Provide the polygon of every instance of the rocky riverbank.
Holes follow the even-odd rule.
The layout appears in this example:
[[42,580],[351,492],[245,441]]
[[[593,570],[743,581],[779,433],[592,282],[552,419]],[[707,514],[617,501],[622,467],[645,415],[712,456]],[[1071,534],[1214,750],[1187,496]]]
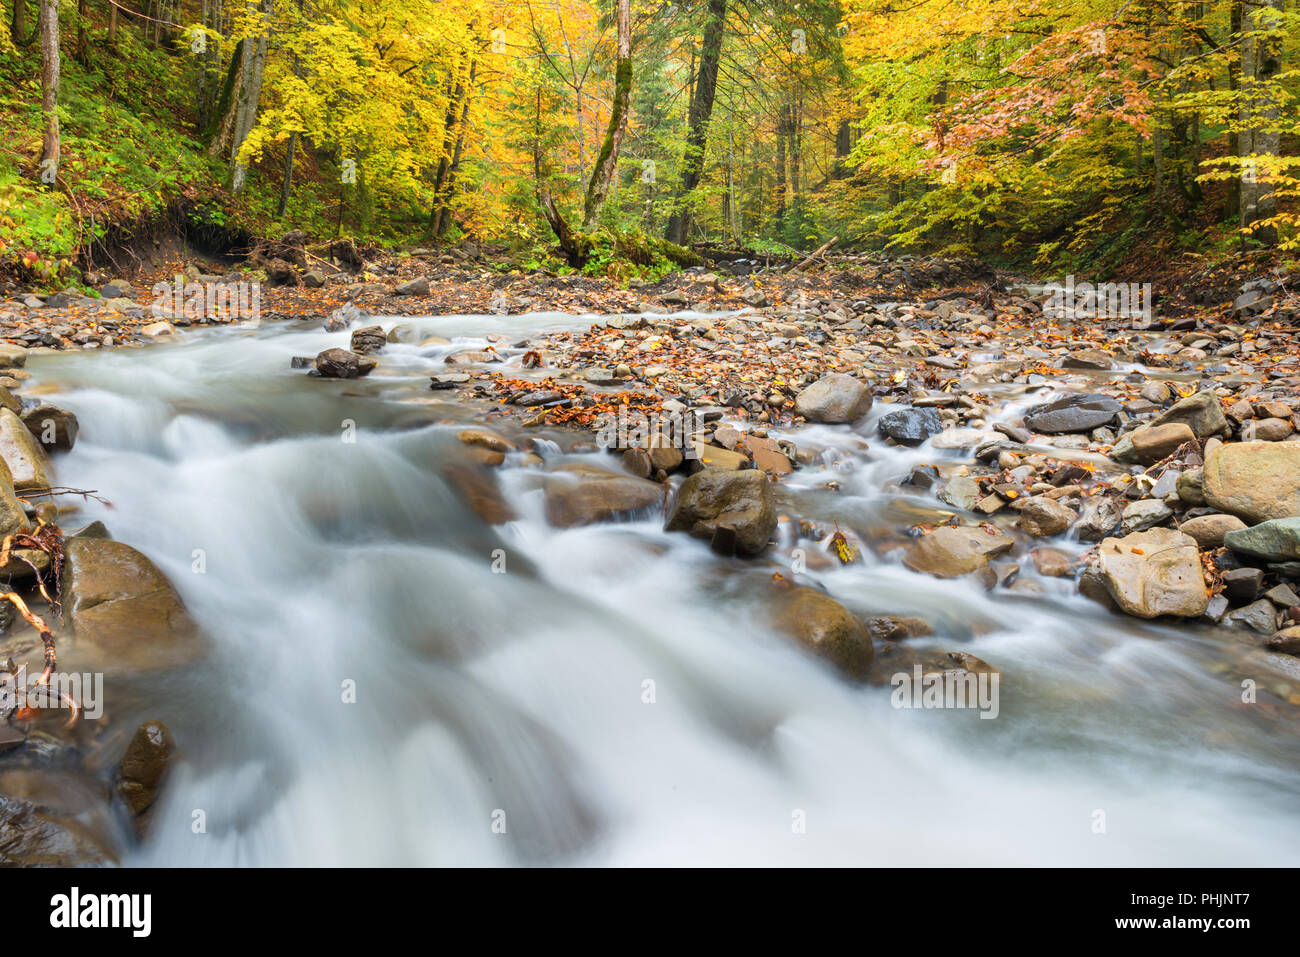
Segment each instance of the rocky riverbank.
[[[1295,326],[1300,304],[1282,275],[1236,283],[1222,302],[1181,297],[1171,314],[1069,322],[1044,314],[1041,289],[1000,279],[980,264],[931,260],[870,263],[805,275],[747,267],[680,273],[655,284],[624,288],[605,281],[496,272],[468,257],[447,262],[409,255],[358,275],[309,263],[284,270],[262,301],[262,317],[350,331],[350,346],[303,356],[294,364],[321,379],[381,376],[401,349],[445,349],[447,361],[428,383],[438,396],[478,410],[478,426],[457,429],[461,456],[444,470],[469,507],[490,525],[516,518],[498,475],[522,466],[542,496],[547,524],[569,528],[662,512],[665,531],[699,539],[721,556],[772,571],[770,622],[851,680],[886,685],[898,671],[989,673],[999,662],[912,642],[933,629],[924,618],[903,614],[857,615],[818,587],[817,572],[873,558],[932,578],[968,580],[1009,599],[1037,599],[1048,580],[1065,581],[1118,615],[1195,626],[1230,649],[1219,677],[1256,682],[1260,699],[1288,710],[1300,705],[1300,353]],[[149,813],[178,747],[160,716],[137,701],[65,730],[62,714],[10,715],[0,729],[0,862],[77,864],[111,861],[148,827]],[[75,521],[75,495],[48,496],[58,459],[77,441],[76,417],[35,397],[23,398],[27,349],[107,348],[172,336],[185,325],[249,321],[248,317],[156,312],[150,291],[107,277],[99,299],[27,296],[0,303],[0,441],[0,513],[6,534]],[[61,619],[41,600],[29,561],[44,573],[52,557],[37,549],[20,550],[5,569],[12,589],[55,628],[60,670],[141,676],[184,667],[200,658],[205,646],[174,587],[150,560],[96,522],[66,536]],[[498,333],[471,348],[419,332],[404,317],[446,313],[514,314],[549,310],[596,313],[590,329],[526,337]],[[917,449],[919,459],[888,480],[911,516],[867,520],[837,508],[848,481],[822,473],[870,459],[881,449]],[[40,673],[39,632],[11,615],[0,656]],[[219,276],[191,262],[188,281],[202,289],[246,281],[245,272]],[[569,436],[558,457],[528,435],[534,430]],[[819,507],[790,492],[813,474]],[[601,445],[610,450],[604,466],[590,458]],[[663,439],[663,423],[689,426]]]
[[[11,599],[0,605],[0,861],[0,865],[83,866],[115,862],[131,829],[142,835],[176,747],[165,724],[157,719],[133,726],[128,707],[102,697],[103,680],[166,671],[199,658],[202,642],[175,588],[146,555],[113,538],[100,521],[65,533],[58,526],[76,519],[78,494],[59,487],[55,478],[57,457],[73,448],[80,428],[76,415],[36,398],[24,398],[19,390],[27,378],[25,349],[5,344],[0,353],[0,532],[15,539],[12,557],[1,570],[4,592],[19,599],[37,620],[29,622]],[[38,623],[51,627],[57,656],[51,686],[71,695],[79,711],[42,699],[35,683],[48,661]],[[45,550],[34,547],[33,539],[53,543]],[[51,540],[41,532],[56,528]]]
[[[814,553],[840,563],[865,548],[919,573],[945,578],[972,576],[988,587],[1033,596],[1042,577],[1074,579],[1080,592],[1123,614],[1229,630],[1254,662],[1284,677],[1270,687],[1283,699],[1300,706],[1300,427],[1300,363],[1295,323],[1297,301],[1282,278],[1247,283],[1227,308],[1184,315],[1068,321],[1044,314],[1042,293],[1025,287],[994,288],[984,283],[904,300],[880,295],[855,299],[801,291],[792,303],[756,305],[739,314],[713,316],[707,291],[727,284],[715,275],[692,295],[661,297],[654,313],[613,315],[586,330],[515,340],[501,334],[497,348],[452,350],[431,385],[483,403],[489,415],[527,426],[573,426],[620,456],[607,472],[576,465],[546,500],[552,523],[564,526],[633,515],[666,502],[665,529],[693,533],[727,555]],[[779,531],[773,492],[799,469],[824,465],[825,449],[798,436],[805,424],[832,426],[886,446],[931,448],[934,460],[897,477],[901,492],[931,500],[931,520],[894,530],[788,519]],[[798,596],[800,636],[855,677],[867,677],[874,650],[867,628],[824,595],[820,601]],[[322,376],[354,377],[384,366],[384,344],[415,342],[410,328],[397,323],[365,326],[353,332],[353,350],[335,349],[300,362]],[[610,421],[630,414],[658,422],[692,416],[693,430],[684,438],[608,436]],[[475,430],[464,441],[499,464],[512,444]],[[495,501],[490,482],[469,494],[475,502]],[[671,308],[702,308],[706,314],[667,314]]]

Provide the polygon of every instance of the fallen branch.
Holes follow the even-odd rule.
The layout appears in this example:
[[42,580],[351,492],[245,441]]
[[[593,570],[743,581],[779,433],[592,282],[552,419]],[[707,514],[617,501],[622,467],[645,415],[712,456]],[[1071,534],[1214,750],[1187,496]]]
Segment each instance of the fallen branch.
[[801,270],[810,265],[822,256],[839,241],[837,235],[825,243],[810,255],[796,265],[788,267],[785,272],[793,272]]

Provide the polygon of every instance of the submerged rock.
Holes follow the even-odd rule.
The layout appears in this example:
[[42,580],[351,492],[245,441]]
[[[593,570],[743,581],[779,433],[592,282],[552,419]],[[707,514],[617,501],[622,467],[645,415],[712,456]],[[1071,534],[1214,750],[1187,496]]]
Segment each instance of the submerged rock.
[[776,625],[783,631],[791,635],[816,654],[830,661],[847,676],[857,680],[863,680],[870,670],[874,655],[871,638],[866,627],[855,615],[833,598],[813,588],[799,586],[782,598],[776,617]]
[[585,464],[564,465],[549,474],[545,489],[545,509],[547,520],[552,526],[564,528],[626,517],[659,505],[662,499],[660,485],[624,474],[615,473]]
[[80,538],[68,541],[63,590],[65,616],[75,636],[79,659],[87,653],[101,656],[100,666],[144,671],[164,668],[191,661],[203,652],[197,628],[171,582],[146,556],[126,544],[108,539]]
[[976,571],[987,565],[991,559],[1006,553],[1015,545],[1014,540],[1000,532],[982,527],[962,526],[942,526],[924,535],[910,548],[902,563],[911,570],[930,574],[943,578],[956,577]]

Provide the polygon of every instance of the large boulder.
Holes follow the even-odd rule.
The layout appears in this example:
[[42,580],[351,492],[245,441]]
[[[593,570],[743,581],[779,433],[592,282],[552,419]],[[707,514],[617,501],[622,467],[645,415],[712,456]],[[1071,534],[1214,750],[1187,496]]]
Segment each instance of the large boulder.
[[67,540],[63,587],[64,613],[75,638],[79,664],[94,656],[103,668],[143,671],[164,668],[191,661],[202,653],[202,643],[195,624],[171,582],[145,555],[121,542],[106,539],[80,538]]
[[545,511],[548,523],[556,527],[566,528],[627,517],[659,505],[662,499],[662,488],[655,483],[583,464],[574,464],[560,467],[548,475],[545,490]]
[[795,412],[811,422],[834,424],[852,423],[865,416],[872,406],[872,395],[864,384],[852,376],[841,373],[833,373],[824,376],[798,393],[795,399]]
[[20,491],[48,488],[50,484],[48,459],[40,444],[20,418],[8,409],[0,409],[0,456],[8,467],[15,490]]
[[775,530],[777,522],[775,498],[770,481],[764,472],[752,469],[739,471],[706,468],[686,478],[678,491],[665,526],[666,531],[685,531],[694,536],[708,541],[720,552],[752,556],[763,551]]
[[1300,515],[1300,443],[1278,443],[1257,441],[1222,444],[1211,450],[1204,465],[1203,491],[1207,503],[1220,511],[1233,513],[1251,523]]
[[0,538],[28,528],[29,522],[22,504],[15,493],[12,478],[4,462],[0,460]]
[[1226,531],[1222,542],[1235,552],[1250,555],[1268,562],[1277,563],[1300,560],[1300,516],[1266,521],[1252,527]]
[[1032,407],[1025,412],[1024,419],[1026,428],[1039,433],[1052,434],[1087,432],[1112,423],[1121,409],[1120,403],[1113,397],[1101,394],[1076,394]]
[[982,527],[944,525],[921,537],[908,551],[904,558],[904,565],[910,569],[943,578],[956,577],[976,571],[986,566],[991,559],[1006,553],[1014,546],[1014,540],[994,529]]
[[875,655],[868,629],[854,614],[834,599],[813,588],[796,587],[780,601],[775,620],[779,629],[794,637],[815,653],[831,662],[846,675],[857,680],[863,680],[870,670]]
[[1155,528],[1118,538],[1106,538],[1098,548],[1098,567],[1107,592],[1118,607],[1128,614],[1143,618],[1153,618],[1165,615],[1194,618],[1204,615],[1209,601],[1209,593],[1204,580],[1196,540],[1178,531],[1165,528]]

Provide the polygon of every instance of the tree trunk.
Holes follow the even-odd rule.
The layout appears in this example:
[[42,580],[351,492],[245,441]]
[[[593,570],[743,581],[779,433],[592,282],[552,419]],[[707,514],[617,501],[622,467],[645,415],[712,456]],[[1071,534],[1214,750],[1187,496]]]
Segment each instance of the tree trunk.
[[606,199],[615,173],[622,140],[626,131],[632,76],[630,0],[616,0],[617,22],[617,62],[611,115],[601,150],[596,160],[588,186],[584,206],[584,228],[589,229],[593,226]]
[[298,133],[295,131],[290,133],[286,151],[286,158],[280,198],[277,211],[277,218],[283,218],[286,213],[291,191],[294,162]]
[[686,243],[690,225],[689,198],[698,185],[703,173],[708,130],[715,99],[721,51],[725,33],[726,7],[727,0],[708,0],[708,11],[704,31],[702,48],[691,105],[682,179],[673,204],[673,211],[666,229],[666,239],[682,245]]
[[[1281,36],[1246,36],[1242,38],[1241,73],[1242,93],[1244,100],[1243,127],[1239,135],[1239,154],[1244,158],[1255,156],[1276,156],[1279,152],[1280,91],[1276,87],[1276,77],[1281,71]],[[1247,160],[1239,182],[1241,222],[1245,227],[1276,214],[1276,196],[1272,184],[1265,182],[1267,172]],[[1243,32],[1280,28],[1284,0],[1243,0]],[[1254,230],[1254,237],[1265,244],[1275,244],[1278,238],[1276,227],[1262,226]]]
[[15,47],[23,46],[31,40],[28,30],[28,9],[27,0],[13,0],[13,7],[10,25],[11,38]]
[[230,137],[233,133],[236,95],[239,81],[243,71],[242,67],[247,40],[241,39],[233,50],[224,83],[204,135],[209,147],[209,155],[216,157],[224,153]]
[[[255,125],[268,50],[268,28],[265,24],[262,30],[253,41],[251,49],[247,48],[242,70],[241,83],[235,117],[231,151],[231,160],[234,165],[231,192],[237,194],[241,192],[245,182],[247,171],[246,164],[239,159],[239,152]],[[271,0],[262,0],[262,10],[269,16],[271,9]]]
[[40,11],[40,25],[42,60],[42,108],[45,124],[40,162],[42,177],[57,175],[60,153],[60,135],[57,108],[57,100],[60,75],[58,0],[41,0]]
[[110,48],[115,44],[118,22],[118,8],[110,2],[109,9],[109,19],[107,31],[107,44]]

